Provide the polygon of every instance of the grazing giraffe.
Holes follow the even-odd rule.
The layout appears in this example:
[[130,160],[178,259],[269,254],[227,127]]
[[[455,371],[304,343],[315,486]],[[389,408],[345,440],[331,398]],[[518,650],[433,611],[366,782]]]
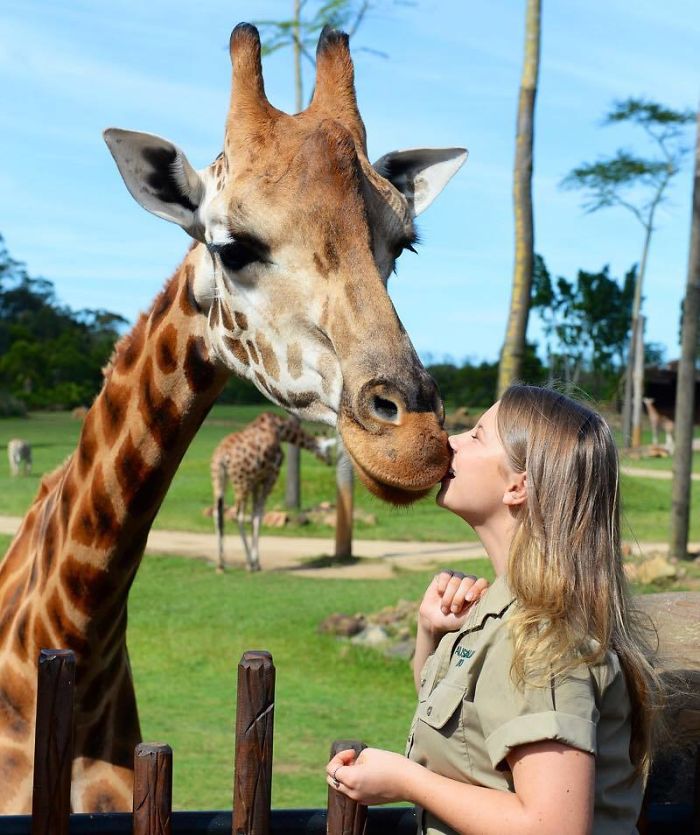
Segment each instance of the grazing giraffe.
[[18,476],[20,473],[26,476],[31,474],[32,460],[32,452],[31,445],[27,441],[13,437],[8,443],[7,450],[11,476]]
[[[282,443],[289,443],[311,452],[324,463],[330,463],[328,442],[335,439],[318,438],[306,432],[296,418],[285,417],[269,412],[263,412],[243,429],[228,435],[218,444],[212,456],[211,471],[214,502],[213,512],[218,544],[218,572],[224,571],[224,500],[227,483],[231,483],[234,494],[234,509],[246,557],[247,568],[251,571],[260,570],[259,549],[259,531],[267,499],[277,480],[283,459]],[[249,498],[252,505],[252,537],[249,545],[244,526],[244,517]]]
[[652,445],[657,446],[659,442],[658,433],[659,427],[663,428],[665,435],[665,440],[664,447],[669,454],[673,455],[675,446],[673,436],[675,425],[673,420],[659,413],[654,404],[654,398],[644,397],[643,402],[649,417],[652,434]]
[[152,306],[116,347],[100,391],[84,420],[76,450],[57,470],[45,477],[0,567],[0,813],[30,811],[38,655],[41,648],[71,648],[77,656],[71,805],[75,812],[129,810],[132,804],[133,754],[140,730],[126,643],[127,599],[153,521],[187,447],[232,373],[249,379],[273,401],[297,415],[336,426],[363,482],[382,499],[404,505],[426,494],[445,473],[450,459],[438,390],[420,362],[388,296],[385,284],[401,251],[415,240],[413,220],[435,197],[467,157],[462,149],[392,152],[371,166],[367,158],[364,127],[357,108],[347,35],[325,29],[318,40],[315,94],[309,108],[293,117],[271,107],[264,92],[258,31],[243,23],[231,35],[232,89],[222,153],[210,166],[195,172],[182,151],[164,138],[110,128],[104,136],[130,194],[146,209],[185,228],[195,242]]

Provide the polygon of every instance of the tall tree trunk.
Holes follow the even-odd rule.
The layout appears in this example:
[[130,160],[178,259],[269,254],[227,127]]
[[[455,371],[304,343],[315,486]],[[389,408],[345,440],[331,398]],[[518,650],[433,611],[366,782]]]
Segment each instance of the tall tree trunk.
[[301,4],[301,0],[294,0],[293,17],[293,49],[294,63],[295,85],[295,109],[298,114],[303,108],[303,82],[301,61],[302,57],[300,24]]
[[[625,389],[625,400],[623,406],[623,446],[640,447],[641,439],[641,427],[643,384],[644,354],[644,324],[641,318],[642,291],[646,268],[651,237],[653,230],[653,220],[654,210],[652,209],[646,229],[639,271],[636,277],[632,314],[630,341],[630,349],[628,355],[627,375]],[[640,376],[634,372],[641,362],[642,372]],[[636,356],[637,347],[641,345],[641,357]],[[642,332],[638,334],[640,327]]]
[[534,111],[539,67],[541,0],[528,0],[526,18],[525,52],[518,107],[513,193],[515,222],[515,249],[513,282],[509,318],[499,365],[498,390],[499,397],[510,383],[520,376],[525,350],[527,325],[529,310],[534,257],[534,242],[532,192],[533,149],[534,137]]
[[670,544],[670,554],[679,558],[687,558],[691,489],[692,443],[694,424],[694,404],[698,334],[698,320],[700,316],[700,112],[699,108],[697,125],[690,246],[687,281],[683,310],[681,346],[681,357],[678,369],[675,416],[675,449],[673,463],[672,502]]

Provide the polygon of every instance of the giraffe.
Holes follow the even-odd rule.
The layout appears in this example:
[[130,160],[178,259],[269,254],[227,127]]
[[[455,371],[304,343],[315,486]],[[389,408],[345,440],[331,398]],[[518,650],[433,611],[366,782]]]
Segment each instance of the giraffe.
[[[269,412],[263,412],[243,429],[228,435],[218,444],[212,456],[211,470],[214,505],[213,512],[218,545],[218,572],[224,572],[224,500],[227,483],[231,483],[234,493],[234,508],[246,557],[247,568],[251,571],[260,570],[259,549],[259,530],[267,499],[277,480],[283,459],[282,443],[286,442],[307,450],[325,463],[330,463],[329,442],[334,439],[318,438],[305,431],[297,419],[282,416]],[[252,504],[252,537],[249,545],[244,526],[244,515],[249,498]]]
[[26,476],[31,474],[32,460],[32,452],[31,445],[27,441],[13,437],[8,443],[7,450],[11,476],[18,476],[20,473]]
[[654,404],[655,402],[654,398],[644,397],[643,402],[650,420],[652,435],[652,445],[657,446],[659,442],[658,435],[658,431],[659,427],[663,428],[665,435],[665,440],[664,447],[669,454],[673,456],[674,450],[674,444],[673,433],[675,426],[674,421],[667,417],[659,413]]
[[379,498],[405,505],[424,495],[445,475],[450,459],[438,390],[420,362],[388,296],[386,283],[399,255],[415,241],[414,218],[430,204],[467,157],[464,149],[393,151],[372,164],[367,159],[365,129],[358,110],[347,35],[325,28],[318,39],[315,93],[307,110],[292,116],[275,109],[264,95],[259,34],[253,25],[239,24],[231,34],[232,83],[221,154],[207,167],[195,171],[180,148],[159,136],[113,128],[104,131],[105,140],[129,192],[149,212],[180,225],[193,240],[180,266],[130,332],[120,340],[105,371],[103,386],[85,417],[76,449],[58,469],[44,477],[0,568],[0,814],[30,811],[38,655],[41,648],[70,648],[77,655],[71,804],[74,812],[130,810],[133,779],[133,751],[141,736],[126,641],[127,599],[154,518],[187,447],[232,373],[251,380],[270,400],[297,415],[336,427],[361,479]]

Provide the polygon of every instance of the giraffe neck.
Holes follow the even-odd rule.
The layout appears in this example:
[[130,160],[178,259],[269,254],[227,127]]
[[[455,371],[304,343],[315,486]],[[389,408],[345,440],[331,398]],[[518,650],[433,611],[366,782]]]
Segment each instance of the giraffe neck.
[[281,418],[279,426],[279,437],[282,442],[291,443],[312,453],[324,460],[323,454],[320,449],[317,438],[304,430],[298,421],[291,419],[287,419]]
[[[44,606],[49,594],[48,632],[66,630],[67,635],[55,634],[51,646],[78,646],[97,622],[125,624],[126,597],[143,552],[148,532],[185,451],[225,383],[229,372],[211,359],[207,338],[207,318],[195,300],[193,289],[198,258],[195,246],[155,301],[149,313],[141,316],[135,327],[117,346],[101,391],[85,418],[77,449],[61,469],[46,478],[2,567],[5,576],[31,562],[31,587],[37,586]],[[0,594],[6,584],[0,573]]]

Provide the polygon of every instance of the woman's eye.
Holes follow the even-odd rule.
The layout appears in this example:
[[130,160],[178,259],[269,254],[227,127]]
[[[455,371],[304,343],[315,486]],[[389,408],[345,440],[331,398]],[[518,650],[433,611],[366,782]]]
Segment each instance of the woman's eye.
[[239,241],[234,241],[219,248],[218,253],[222,263],[226,268],[232,271],[237,271],[254,262],[261,260],[260,256],[250,247]]

